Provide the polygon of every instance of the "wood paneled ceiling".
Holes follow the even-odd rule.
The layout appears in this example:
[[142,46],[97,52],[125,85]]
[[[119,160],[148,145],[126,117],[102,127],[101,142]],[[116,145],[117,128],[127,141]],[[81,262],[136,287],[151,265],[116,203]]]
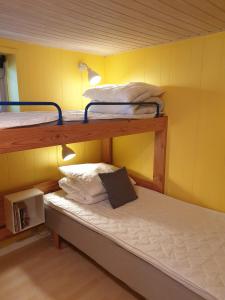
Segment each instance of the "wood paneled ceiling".
[[225,30],[225,0],[8,0],[4,1],[0,0],[0,36],[44,45],[100,54],[106,55],[154,45],[166,43],[178,40]]

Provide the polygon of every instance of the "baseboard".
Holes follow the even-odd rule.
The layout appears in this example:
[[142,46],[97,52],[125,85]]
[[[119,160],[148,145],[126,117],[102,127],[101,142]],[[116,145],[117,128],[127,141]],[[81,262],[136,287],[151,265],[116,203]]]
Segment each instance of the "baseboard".
[[39,240],[47,237],[50,236],[50,232],[46,229],[42,231],[37,233],[30,237],[26,238],[22,240],[17,241],[11,244],[0,249],[0,256],[3,256],[23,247]]

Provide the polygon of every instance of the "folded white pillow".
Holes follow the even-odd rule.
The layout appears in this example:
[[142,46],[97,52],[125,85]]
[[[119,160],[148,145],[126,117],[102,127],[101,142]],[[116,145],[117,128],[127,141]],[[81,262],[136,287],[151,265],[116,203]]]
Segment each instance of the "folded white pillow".
[[[95,113],[99,113],[120,114],[126,114],[130,115],[139,114],[153,114],[153,116],[156,112],[156,106],[152,104],[146,105],[140,105],[136,104],[138,105],[94,105],[89,108],[89,111]],[[152,97],[143,102],[154,102],[158,103],[160,107],[160,111],[162,112],[164,108],[164,105],[163,100],[157,97]],[[92,100],[91,102],[99,103],[98,102],[100,101],[96,100]],[[103,101],[106,102],[108,101]],[[122,102],[124,101],[119,101]]]
[[[59,167],[60,172],[68,178],[59,180],[59,185],[65,185],[67,189],[66,193],[73,193],[73,189],[75,185],[79,189],[85,193],[87,193],[92,197],[100,194],[107,193],[103,185],[101,180],[98,175],[100,173],[109,173],[114,171],[118,169],[118,168],[112,165],[104,163],[85,163],[87,164],[82,164],[63,166]],[[135,181],[130,177],[132,184],[135,184]]]
[[119,101],[124,102],[137,102],[144,101],[152,97],[161,96],[164,92],[162,88],[157,86],[148,84],[143,82],[133,82],[128,84],[112,85],[104,85],[93,88],[88,89],[84,92],[83,96],[88,98],[92,100],[95,100],[107,102],[115,102]]

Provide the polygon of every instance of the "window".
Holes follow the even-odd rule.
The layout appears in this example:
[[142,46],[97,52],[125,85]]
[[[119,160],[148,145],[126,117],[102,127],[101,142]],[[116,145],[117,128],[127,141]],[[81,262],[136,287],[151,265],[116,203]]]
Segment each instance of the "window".
[[[8,99],[7,91],[6,68],[6,57],[4,55],[0,55],[0,101],[7,101]],[[6,111],[7,109],[7,107],[5,106],[0,106],[0,111]]]

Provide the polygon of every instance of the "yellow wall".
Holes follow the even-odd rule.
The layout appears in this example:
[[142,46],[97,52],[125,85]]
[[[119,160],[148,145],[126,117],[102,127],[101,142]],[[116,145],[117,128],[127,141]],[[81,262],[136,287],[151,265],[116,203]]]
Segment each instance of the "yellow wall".
[[[83,90],[89,86],[87,81],[86,74],[81,74],[77,67],[78,61],[83,60],[95,70],[104,76],[104,58],[102,57],[75,52],[38,46],[29,44],[0,39],[0,52],[13,53],[16,57],[16,61],[20,100],[43,101],[53,101],[57,102],[65,109],[81,109],[84,105],[86,101],[81,96]],[[2,155],[0,155],[0,192],[2,192],[50,179],[58,178],[58,173],[57,166],[63,163],[61,159],[60,147],[50,147],[48,148],[38,149]],[[77,153],[77,157],[73,160],[68,163],[76,163],[88,161],[99,161],[101,155],[100,142],[89,142],[74,145],[73,147]]]
[[[106,81],[110,83],[125,83],[131,81],[143,81],[164,86],[166,90],[164,98],[166,105],[166,112],[169,117],[168,148],[167,155],[166,193],[189,202],[196,203],[219,210],[225,211],[225,77],[225,32],[204,37],[196,38],[171,44],[148,48],[108,57],[106,61]],[[114,140],[114,160],[116,164],[124,165],[146,177],[152,177],[152,137],[150,133],[137,136],[118,138]]]
[[[0,51],[7,50],[15,52],[18,77],[20,100],[50,100],[59,102],[64,109],[73,109],[82,108],[86,100],[81,97],[82,91],[89,86],[85,74],[81,75],[77,68],[78,61],[82,59],[105,77],[105,82],[112,83],[123,83],[131,81],[143,81],[164,86],[167,92],[164,97],[169,121],[166,182],[166,193],[181,199],[216,209],[225,211],[225,117],[225,33],[221,33],[161,46],[143,49],[106,58],[69,51],[37,46],[5,40],[0,40]],[[49,179],[58,177],[57,165],[62,164],[59,147],[51,147],[3,155],[0,155],[0,191],[4,191]],[[116,164],[125,165],[130,169],[149,179],[152,175],[152,159],[153,149],[152,134],[148,133],[135,136],[116,138],[114,142],[114,160]],[[78,154],[77,158],[69,163],[77,163],[87,161],[98,161],[101,155],[99,142],[77,144],[73,146]]]

